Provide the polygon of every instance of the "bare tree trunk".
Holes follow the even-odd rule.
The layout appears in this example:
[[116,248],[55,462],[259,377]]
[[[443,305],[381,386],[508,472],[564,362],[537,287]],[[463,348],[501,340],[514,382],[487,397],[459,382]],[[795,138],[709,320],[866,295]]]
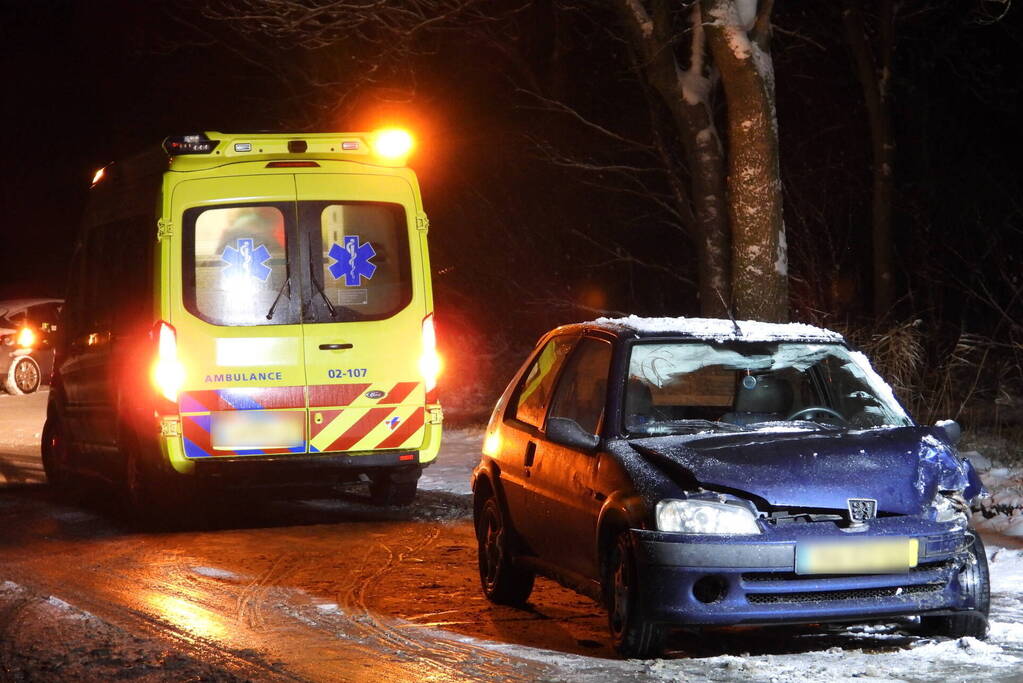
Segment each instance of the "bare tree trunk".
[[[702,314],[721,318],[729,313],[725,303],[731,300],[729,271],[730,239],[725,202],[724,155],[713,119],[709,100],[710,78],[706,75],[705,42],[699,5],[694,5],[691,16],[692,28],[689,68],[681,69],[672,48],[673,33],[668,5],[664,0],[654,0],[652,13],[638,0],[616,0],[633,47],[640,60],[647,81],[659,95],[670,112],[684,146],[689,164],[690,182],[688,197],[678,189],[675,193],[681,203],[692,202],[692,213],[695,217],[699,272],[699,292]],[[682,216],[690,212],[682,209]]]
[[860,82],[868,114],[872,144],[873,173],[872,217],[873,295],[873,312],[879,319],[890,311],[895,299],[895,286],[893,276],[892,219],[894,184],[895,141],[890,104],[890,84],[894,46],[894,0],[880,0],[878,19],[878,56],[876,60],[867,35],[864,18],[858,0],[845,0],[843,18],[847,39],[853,55],[856,74]]
[[788,317],[787,259],[778,150],[777,123],[775,114],[773,69],[770,55],[766,50],[770,29],[771,0],[762,0],[757,15],[741,17],[735,0],[701,0],[709,47],[721,76],[728,110],[729,175],[729,211],[732,227],[732,287],[736,314],[740,317],[771,321],[786,321]]

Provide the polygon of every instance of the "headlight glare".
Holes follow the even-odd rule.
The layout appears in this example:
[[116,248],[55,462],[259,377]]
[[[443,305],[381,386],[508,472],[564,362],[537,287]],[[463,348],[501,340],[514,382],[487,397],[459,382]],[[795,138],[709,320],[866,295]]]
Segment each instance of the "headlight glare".
[[722,502],[695,500],[666,499],[659,502],[655,511],[657,528],[662,531],[698,534],[725,534],[748,535],[761,533],[754,514],[748,508]]

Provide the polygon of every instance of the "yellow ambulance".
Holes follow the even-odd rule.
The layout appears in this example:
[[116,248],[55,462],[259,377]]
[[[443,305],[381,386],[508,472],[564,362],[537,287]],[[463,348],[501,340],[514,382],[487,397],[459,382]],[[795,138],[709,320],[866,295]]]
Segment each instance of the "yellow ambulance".
[[160,148],[97,171],[75,250],[42,443],[46,475],[56,487],[70,487],[83,475],[119,484],[132,507],[149,509],[160,496],[237,487],[267,487],[268,493],[297,493],[361,480],[368,483],[372,500],[381,504],[410,504],[423,468],[435,459],[440,445],[442,413],[435,392],[440,363],[436,348],[427,236],[428,224],[415,174],[405,164],[413,142],[408,132],[393,129],[367,133],[307,134],[230,134],[210,132],[167,138]]

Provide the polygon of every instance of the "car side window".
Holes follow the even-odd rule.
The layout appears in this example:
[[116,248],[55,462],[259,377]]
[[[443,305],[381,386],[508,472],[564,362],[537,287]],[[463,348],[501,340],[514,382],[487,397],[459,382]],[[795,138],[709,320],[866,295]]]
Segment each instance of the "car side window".
[[550,340],[536,357],[519,385],[515,402],[515,418],[537,428],[541,426],[551,395],[554,382],[558,372],[574,342],[575,337],[559,336]]
[[559,382],[551,405],[550,416],[572,419],[588,433],[596,434],[599,430],[606,400],[607,381],[613,348],[609,342],[587,337],[582,339],[569,359]]

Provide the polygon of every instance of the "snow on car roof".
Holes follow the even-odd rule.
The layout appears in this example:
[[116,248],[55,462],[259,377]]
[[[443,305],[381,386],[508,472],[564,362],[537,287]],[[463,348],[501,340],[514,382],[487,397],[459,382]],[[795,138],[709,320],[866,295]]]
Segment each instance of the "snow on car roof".
[[616,318],[600,318],[590,323],[598,326],[629,330],[640,334],[655,333],[671,333],[698,338],[720,341],[731,340],[756,341],[798,340],[833,342],[845,341],[841,335],[833,331],[801,323],[771,323],[748,320],[735,322],[725,319],[672,317],[648,318],[631,315],[626,317]]

